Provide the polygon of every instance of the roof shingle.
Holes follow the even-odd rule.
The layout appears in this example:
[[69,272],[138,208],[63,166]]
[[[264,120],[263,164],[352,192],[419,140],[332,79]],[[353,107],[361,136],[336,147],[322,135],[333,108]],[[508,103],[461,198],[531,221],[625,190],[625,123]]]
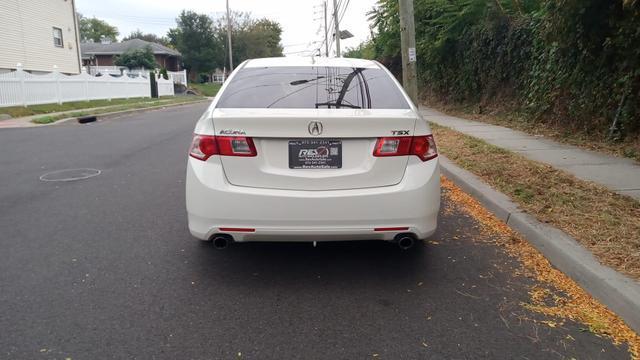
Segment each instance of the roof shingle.
[[81,49],[82,57],[85,58],[91,55],[118,55],[130,50],[143,49],[147,46],[150,46],[154,54],[161,54],[175,56],[181,56],[181,53],[173,49],[167,47],[161,44],[150,42],[140,39],[132,39],[125,41],[108,44],[96,43],[81,43]]

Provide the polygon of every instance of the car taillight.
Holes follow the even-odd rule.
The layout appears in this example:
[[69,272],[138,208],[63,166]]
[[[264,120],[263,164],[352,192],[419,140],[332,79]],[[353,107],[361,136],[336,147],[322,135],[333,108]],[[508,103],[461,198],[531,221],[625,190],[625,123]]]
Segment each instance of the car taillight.
[[374,149],[374,156],[380,157],[393,156],[409,155],[412,141],[412,137],[383,137],[378,139]]
[[426,161],[434,158],[438,155],[435,141],[432,135],[428,135],[426,136],[417,136],[413,137],[411,149],[411,155],[415,155],[419,157],[422,161]]
[[258,155],[252,138],[248,137],[234,137],[203,135],[195,134],[190,149],[189,155],[197,159],[205,161],[213,155],[232,156],[237,156],[252,157]]
[[257,152],[252,138],[248,137],[224,137],[218,136],[216,137],[220,155],[225,156],[238,156],[253,157],[257,155]]
[[382,137],[378,139],[374,148],[373,155],[377,157],[415,155],[419,157],[423,162],[437,157],[437,150],[435,142],[432,135],[425,135],[427,136],[401,137]]
[[214,155],[219,154],[218,148],[215,136],[194,134],[193,140],[190,149],[189,155],[197,159],[205,161],[211,156]]

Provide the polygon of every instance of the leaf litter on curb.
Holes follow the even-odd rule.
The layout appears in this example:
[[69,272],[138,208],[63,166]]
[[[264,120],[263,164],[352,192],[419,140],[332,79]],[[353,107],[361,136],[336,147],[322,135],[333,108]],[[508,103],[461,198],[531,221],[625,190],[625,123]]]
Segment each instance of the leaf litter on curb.
[[593,298],[570,278],[560,271],[552,267],[546,258],[531,245],[469,195],[465,193],[446,178],[442,176],[442,186],[444,195],[454,207],[474,218],[480,225],[479,231],[487,236],[483,241],[492,242],[502,247],[508,255],[518,260],[521,265],[516,274],[536,279],[538,284],[529,288],[530,302],[521,305],[530,310],[555,319],[543,321],[546,326],[553,327],[560,326],[565,318],[586,325],[587,330],[599,336],[609,337],[616,345],[626,343],[633,359],[640,360],[640,336],[627,326],[623,320],[603,305]]

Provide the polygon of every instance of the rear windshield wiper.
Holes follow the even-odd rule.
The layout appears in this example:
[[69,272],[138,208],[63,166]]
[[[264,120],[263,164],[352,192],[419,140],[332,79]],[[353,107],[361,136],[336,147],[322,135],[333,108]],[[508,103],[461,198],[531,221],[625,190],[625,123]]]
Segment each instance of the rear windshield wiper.
[[318,108],[321,106],[326,106],[329,108],[336,107],[334,108],[339,108],[343,107],[355,109],[359,109],[363,108],[360,106],[344,103],[345,102],[340,103],[336,101],[331,102],[316,103],[314,108]]
[[322,103],[316,103],[315,106],[317,108],[320,106],[326,106],[330,109],[333,105],[336,108],[346,107],[356,109],[360,109],[363,107],[345,103],[344,99],[351,83],[356,76],[360,75],[363,69],[359,68],[354,68],[352,72],[348,74],[344,80],[340,91],[338,97],[334,102],[330,101]]
[[315,81],[326,78],[324,77],[326,76],[318,76],[314,79],[303,79],[297,80],[290,82],[290,85],[295,86],[308,83],[314,81]]

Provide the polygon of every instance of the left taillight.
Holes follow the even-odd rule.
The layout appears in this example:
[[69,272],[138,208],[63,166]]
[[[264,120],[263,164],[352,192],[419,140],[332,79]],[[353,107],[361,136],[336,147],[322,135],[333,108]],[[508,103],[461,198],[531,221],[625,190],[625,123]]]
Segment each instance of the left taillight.
[[256,148],[252,138],[248,137],[243,137],[239,136],[229,137],[217,136],[216,139],[220,155],[225,156],[232,156],[253,157],[257,155]]
[[215,136],[194,134],[193,140],[190,148],[189,155],[197,159],[205,161],[210,157],[219,153],[217,142]]
[[382,137],[378,139],[375,145],[373,155],[376,157],[400,156],[415,155],[423,161],[426,161],[437,157],[437,150],[435,142],[432,135],[428,135],[424,136],[388,137]]
[[194,134],[194,136],[190,150],[189,155],[197,159],[205,161],[213,155],[229,156],[252,157],[257,155],[256,148],[252,138],[248,137],[231,137]]

